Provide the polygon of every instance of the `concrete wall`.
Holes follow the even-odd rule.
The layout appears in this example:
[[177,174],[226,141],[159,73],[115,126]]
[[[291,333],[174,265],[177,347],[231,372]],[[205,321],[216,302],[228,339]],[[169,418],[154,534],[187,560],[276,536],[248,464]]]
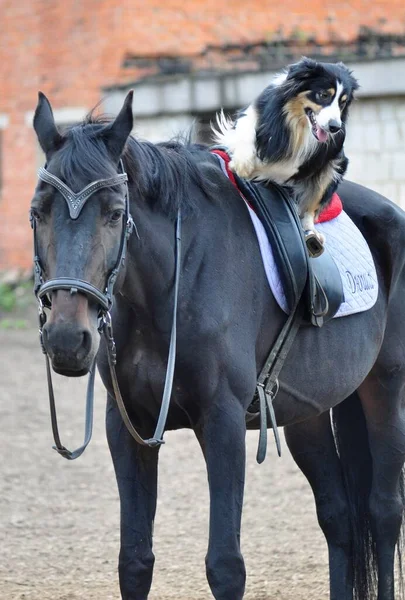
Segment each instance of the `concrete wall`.
[[362,98],[356,102],[351,111],[346,144],[346,153],[350,160],[347,178],[372,188],[397,203],[405,210],[405,95],[388,98]]

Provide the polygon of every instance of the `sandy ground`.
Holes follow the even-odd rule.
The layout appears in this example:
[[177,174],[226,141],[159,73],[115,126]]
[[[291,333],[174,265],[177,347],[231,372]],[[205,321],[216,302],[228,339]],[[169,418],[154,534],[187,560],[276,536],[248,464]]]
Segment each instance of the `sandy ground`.
[[[120,598],[116,569],[119,541],[119,506],[116,485],[104,433],[104,393],[101,383],[97,381],[94,436],[90,446],[81,458],[73,462],[66,461],[53,452],[46,386],[44,361],[38,342],[34,322],[22,331],[0,330],[0,386],[1,420],[0,453],[1,457],[0,534],[2,557],[0,564],[0,600],[109,600]],[[247,436],[248,454],[247,481],[242,536],[242,546],[248,573],[245,600],[325,600],[328,596],[326,545],[316,522],[313,500],[308,484],[293,462],[283,439],[283,457],[278,459],[272,443],[266,462],[259,467],[255,461],[257,434],[251,431]],[[204,559],[207,544],[208,498],[205,468],[200,450],[192,432],[182,431],[166,435],[167,445],[161,450],[159,497],[155,534],[156,566],[150,600],[207,600],[212,597],[205,578]],[[55,378],[62,440],[69,448],[81,443],[84,420],[85,381]]]

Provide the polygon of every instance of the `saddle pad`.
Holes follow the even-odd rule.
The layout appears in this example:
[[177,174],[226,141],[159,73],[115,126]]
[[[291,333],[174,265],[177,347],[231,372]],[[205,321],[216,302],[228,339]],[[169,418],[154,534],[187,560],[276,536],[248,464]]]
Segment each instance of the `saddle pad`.
[[[343,210],[335,219],[316,224],[316,229],[325,236],[327,248],[338,268],[341,276],[344,294],[344,300],[334,318],[345,316],[365,311],[371,308],[376,302],[378,294],[378,281],[373,259],[367,243],[362,234],[347,214]],[[284,312],[288,313],[286,298],[274,258],[273,253],[263,226],[256,214],[245,201],[247,207],[256,232],[267,278],[272,292],[280,307]]]

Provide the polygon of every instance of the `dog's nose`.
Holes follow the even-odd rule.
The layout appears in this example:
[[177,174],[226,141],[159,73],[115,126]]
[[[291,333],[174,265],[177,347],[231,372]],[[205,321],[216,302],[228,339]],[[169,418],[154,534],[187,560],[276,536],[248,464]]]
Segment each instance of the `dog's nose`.
[[341,130],[342,125],[341,124],[341,123],[334,119],[333,119],[329,121],[328,125],[330,133],[336,133]]

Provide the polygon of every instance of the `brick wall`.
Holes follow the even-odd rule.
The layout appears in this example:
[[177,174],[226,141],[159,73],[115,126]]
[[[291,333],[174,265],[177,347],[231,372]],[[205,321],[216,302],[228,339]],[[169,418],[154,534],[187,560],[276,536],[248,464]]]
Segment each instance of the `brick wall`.
[[46,92],[56,109],[84,107],[88,110],[100,100],[102,85],[114,78],[122,61],[123,48],[117,42],[121,31],[124,27],[124,17],[118,1],[85,0],[87,2],[28,0],[3,0],[1,8],[0,63],[0,121],[2,186],[0,192],[0,271],[31,268],[32,260],[32,241],[28,218],[29,203],[35,186],[38,161],[37,141],[31,125],[33,112],[36,106],[38,89]]

